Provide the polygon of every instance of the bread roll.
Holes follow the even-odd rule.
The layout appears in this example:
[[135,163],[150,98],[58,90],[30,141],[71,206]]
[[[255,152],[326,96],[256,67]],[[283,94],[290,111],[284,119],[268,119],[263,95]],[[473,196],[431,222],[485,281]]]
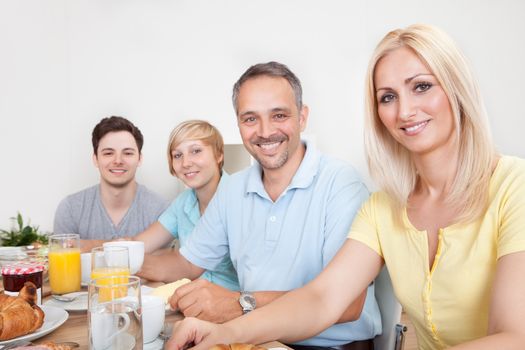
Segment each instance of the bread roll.
[[208,350],[266,350],[265,348],[251,344],[243,343],[233,343],[229,345],[221,344],[219,344],[215,345]]

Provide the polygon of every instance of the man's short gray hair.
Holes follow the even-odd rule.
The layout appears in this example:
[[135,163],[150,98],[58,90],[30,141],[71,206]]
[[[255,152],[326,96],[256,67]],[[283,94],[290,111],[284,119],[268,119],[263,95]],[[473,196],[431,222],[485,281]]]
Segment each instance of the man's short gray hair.
[[302,107],[302,89],[300,81],[294,73],[285,65],[277,62],[272,61],[267,63],[261,63],[251,66],[238,80],[233,87],[232,100],[236,113],[238,112],[237,101],[238,103],[238,96],[240,88],[247,80],[261,76],[278,77],[286,79],[292,88],[294,92],[296,103],[296,105],[299,111]]

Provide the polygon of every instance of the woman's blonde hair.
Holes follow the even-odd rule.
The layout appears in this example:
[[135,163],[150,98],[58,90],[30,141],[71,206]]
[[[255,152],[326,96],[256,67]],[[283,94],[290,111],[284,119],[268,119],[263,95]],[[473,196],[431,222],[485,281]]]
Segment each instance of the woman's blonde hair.
[[374,179],[394,200],[399,211],[407,205],[408,197],[415,187],[418,179],[417,172],[409,151],[396,141],[384,126],[379,118],[374,79],[375,70],[379,61],[389,53],[399,48],[407,48],[413,51],[432,72],[440,84],[447,96],[453,113],[455,130],[459,151],[457,172],[450,191],[447,196],[447,202],[456,208],[458,214],[456,221],[467,222],[475,219],[486,210],[491,169],[496,155],[489,129],[488,120],[476,81],[471,72],[467,61],[456,45],[446,33],[430,25],[416,24],[403,29],[399,29],[389,32],[376,47],[368,66],[365,95],[365,145],[370,173]]
[[169,170],[172,175],[176,177],[176,173],[173,167],[172,158],[172,152],[181,142],[188,140],[199,140],[206,144],[211,146],[213,150],[215,158],[217,159],[223,158],[219,164],[219,169],[222,173],[222,168],[224,164],[224,144],[222,136],[216,127],[212,125],[208,122],[203,120],[189,120],[181,123],[174,128],[170,135],[167,150],[167,154]]

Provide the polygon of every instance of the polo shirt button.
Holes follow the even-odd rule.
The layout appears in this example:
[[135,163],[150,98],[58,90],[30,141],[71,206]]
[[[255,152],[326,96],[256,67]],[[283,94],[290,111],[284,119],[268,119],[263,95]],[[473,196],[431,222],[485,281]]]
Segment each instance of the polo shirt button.
[[272,222],[275,222],[276,221],[276,217],[274,216],[272,216],[268,219]]

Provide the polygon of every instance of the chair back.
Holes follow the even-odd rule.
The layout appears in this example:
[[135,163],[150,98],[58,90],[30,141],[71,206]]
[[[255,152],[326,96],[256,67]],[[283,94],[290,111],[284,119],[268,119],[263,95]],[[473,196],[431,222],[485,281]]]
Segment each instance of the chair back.
[[394,294],[390,278],[386,267],[383,267],[380,273],[375,280],[375,296],[380,310],[382,322],[382,333],[374,338],[374,342],[375,350],[395,350],[402,349],[403,345],[403,334],[406,329],[403,325],[399,325],[401,317],[401,307]]

